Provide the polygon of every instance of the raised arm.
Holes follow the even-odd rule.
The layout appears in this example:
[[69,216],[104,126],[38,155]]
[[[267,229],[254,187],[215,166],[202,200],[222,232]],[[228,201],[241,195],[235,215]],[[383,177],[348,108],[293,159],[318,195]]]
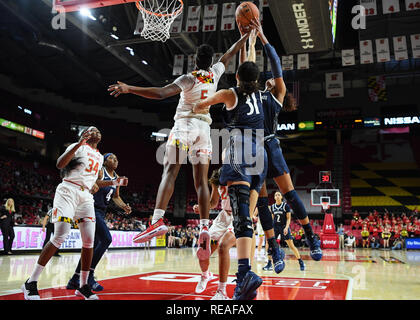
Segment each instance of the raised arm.
[[73,148],[69,148],[57,159],[56,166],[58,169],[62,169],[67,166],[72,159],[79,148],[88,141],[91,136],[92,133],[90,131],[86,131],[81,137],[78,143],[74,144]]
[[239,40],[219,59],[219,62],[222,62],[226,68],[229,62],[236,54],[246,43],[246,42],[250,35],[250,31],[248,32],[243,34]]
[[254,19],[251,23],[255,29],[263,45],[265,51],[270,61],[275,85],[274,84],[274,89],[272,92],[276,99],[283,103],[284,98],[286,94],[286,86],[284,82],[283,77],[280,59],[274,48],[268,41],[263,32],[262,26],[259,21]]
[[181,88],[177,85],[173,83],[168,85],[164,87],[140,87],[128,85],[122,82],[118,81],[117,80],[117,84],[113,84],[108,87],[108,91],[111,91],[110,95],[116,97],[117,97],[121,94],[125,94],[129,93],[137,95],[145,98],[157,100],[161,100],[178,94],[181,92]]
[[250,36],[248,40],[248,51],[249,53],[247,57],[247,53],[246,46],[245,44],[240,50],[239,63],[240,65],[246,61],[256,62],[256,54],[255,47],[257,35],[256,30],[252,30]]

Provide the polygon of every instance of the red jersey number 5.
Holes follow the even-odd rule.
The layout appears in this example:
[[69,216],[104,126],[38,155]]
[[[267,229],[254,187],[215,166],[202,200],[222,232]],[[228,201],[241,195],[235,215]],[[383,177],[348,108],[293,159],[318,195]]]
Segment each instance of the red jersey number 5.
[[208,94],[208,90],[201,90],[201,98],[202,100],[206,99]]

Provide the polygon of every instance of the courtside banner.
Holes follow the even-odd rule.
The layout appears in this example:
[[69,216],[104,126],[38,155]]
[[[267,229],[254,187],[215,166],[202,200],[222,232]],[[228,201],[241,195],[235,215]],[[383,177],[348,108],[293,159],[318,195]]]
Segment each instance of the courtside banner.
[[329,4],[328,1],[300,0],[268,0],[271,13],[285,50],[287,54],[327,51],[333,48],[332,31],[332,26],[330,18]]
[[420,249],[420,238],[407,238],[406,237],[405,242],[406,249]]
[[[42,227],[14,227],[15,237],[12,247],[12,250],[16,251],[23,250],[42,250],[42,246],[47,232],[42,232]],[[138,248],[145,247],[147,243],[133,243],[132,240],[140,231],[126,231],[110,230],[112,238],[112,242],[109,248]],[[66,250],[81,249],[82,245],[81,235],[79,229],[71,229],[70,233],[60,248],[60,250]],[[150,247],[165,246],[167,241],[160,237],[151,239]],[[0,231],[0,250],[3,250],[3,236]]]

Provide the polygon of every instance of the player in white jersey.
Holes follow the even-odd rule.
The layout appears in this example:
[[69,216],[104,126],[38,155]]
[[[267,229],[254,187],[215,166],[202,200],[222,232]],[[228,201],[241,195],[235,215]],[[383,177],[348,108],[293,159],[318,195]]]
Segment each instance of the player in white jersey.
[[216,92],[218,82],[231,58],[233,58],[249,37],[249,32],[241,37],[220,59],[217,63],[212,66],[213,48],[208,45],[202,45],[197,49],[195,61],[196,66],[193,72],[178,77],[173,83],[162,88],[156,87],[147,88],[130,86],[121,82],[109,86],[110,94],[116,97],[123,93],[130,93],[151,99],[164,99],[175,95],[181,94],[174,119],[175,123],[168,138],[164,160],[163,174],[159,187],[151,225],[143,232],[132,238],[135,243],[148,241],[152,238],[166,233],[168,229],[163,220],[166,208],[174,190],[175,181],[181,166],[188,155],[192,164],[195,188],[197,193],[200,216],[200,226],[199,247],[196,254],[199,259],[208,259],[210,252],[210,237],[208,231],[210,194],[208,186],[208,171],[212,148],[210,133],[210,125],[212,121],[209,113],[200,115],[191,112],[195,103],[212,95]]
[[[221,201],[221,210],[210,228],[209,231],[211,239],[211,255],[217,248],[219,259],[219,281],[216,293],[211,300],[230,300],[226,292],[226,287],[230,265],[229,249],[236,244],[236,240],[233,229],[233,223],[232,210],[230,204],[230,200],[227,186],[221,186],[219,182],[220,169],[218,169],[213,171],[211,178],[209,179],[212,189],[210,203],[210,208],[212,209],[218,206],[219,198]],[[209,258],[204,260],[199,260],[200,267],[202,272],[200,280],[197,285],[195,291],[197,293],[203,292],[206,288],[209,281],[213,278],[213,274],[209,270]],[[194,212],[199,213],[198,205],[194,205]]]
[[57,161],[57,168],[61,170],[63,180],[57,187],[54,198],[51,218],[54,225],[54,236],[46,245],[42,251],[30,278],[22,286],[25,300],[39,300],[40,298],[37,288],[37,282],[45,266],[67,237],[70,231],[72,221],[76,222],[79,228],[82,240],[81,261],[81,277],[80,286],[75,293],[82,296],[87,300],[98,300],[97,296],[93,294],[87,282],[92,258],[95,230],[95,216],[93,195],[98,189],[96,182],[103,163],[103,157],[97,149],[97,145],[101,140],[101,133],[96,127],[90,127],[82,133],[79,141],[70,145]]

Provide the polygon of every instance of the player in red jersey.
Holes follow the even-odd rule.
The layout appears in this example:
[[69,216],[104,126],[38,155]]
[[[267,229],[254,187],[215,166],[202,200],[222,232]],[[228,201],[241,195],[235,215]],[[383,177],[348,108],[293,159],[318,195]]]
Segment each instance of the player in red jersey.
[[247,40],[250,32],[243,36],[213,65],[213,48],[208,45],[201,45],[196,52],[195,70],[179,77],[172,83],[162,88],[154,87],[150,88],[131,86],[121,82],[109,86],[110,94],[116,97],[121,94],[130,93],[151,99],[163,99],[180,94],[179,102],[176,110],[174,126],[169,135],[164,158],[164,165],[162,178],[159,187],[151,226],[133,238],[133,242],[138,243],[148,241],[152,238],[166,233],[168,229],[163,220],[164,214],[174,190],[175,182],[182,164],[188,157],[193,167],[194,184],[197,194],[200,211],[200,227],[199,246],[196,254],[199,260],[206,259],[210,256],[209,213],[209,202],[210,194],[208,186],[208,170],[212,152],[212,144],[210,134],[210,126],[212,120],[209,112],[200,114],[192,112],[193,106],[198,102],[216,93],[218,83],[228,64]]
[[97,296],[93,294],[88,283],[88,279],[93,253],[95,230],[95,215],[93,194],[99,189],[96,183],[98,175],[103,163],[103,157],[97,149],[97,146],[101,140],[101,132],[95,127],[90,127],[83,131],[78,142],[71,144],[57,160],[57,168],[61,170],[63,180],[57,187],[54,198],[52,213],[52,223],[54,223],[54,236],[42,250],[31,276],[21,287],[25,300],[41,300],[37,288],[37,282],[46,265],[67,237],[70,232],[72,220],[76,222],[79,228],[82,240],[80,287],[76,290],[76,294],[81,295],[87,300],[98,300]]

